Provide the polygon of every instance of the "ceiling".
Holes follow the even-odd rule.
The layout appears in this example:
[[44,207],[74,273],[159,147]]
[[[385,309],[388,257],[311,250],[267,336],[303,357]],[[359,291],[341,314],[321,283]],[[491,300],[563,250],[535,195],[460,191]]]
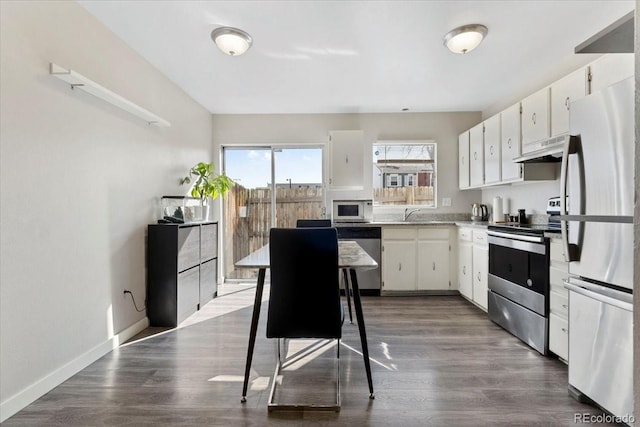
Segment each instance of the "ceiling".
[[[407,107],[412,112],[451,111],[481,111],[522,91],[530,82],[559,77],[557,67],[585,59],[572,54],[574,47],[634,8],[635,1],[594,0],[412,1],[159,1],[144,0],[112,1],[78,0],[80,4],[194,99],[214,114],[398,112]],[[459,25],[482,23],[490,29],[485,41],[475,50],[465,55],[451,54],[443,45],[443,35]],[[211,31],[218,26],[235,26],[250,33],[255,42],[244,56],[230,57],[219,51],[210,38]]]

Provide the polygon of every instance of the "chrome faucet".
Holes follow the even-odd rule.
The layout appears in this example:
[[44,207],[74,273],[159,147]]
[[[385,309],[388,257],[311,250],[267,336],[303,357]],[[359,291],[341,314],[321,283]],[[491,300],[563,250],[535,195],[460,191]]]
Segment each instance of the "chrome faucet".
[[412,214],[422,209],[420,208],[416,208],[412,209],[408,208],[405,208],[403,216],[403,222],[407,220]]

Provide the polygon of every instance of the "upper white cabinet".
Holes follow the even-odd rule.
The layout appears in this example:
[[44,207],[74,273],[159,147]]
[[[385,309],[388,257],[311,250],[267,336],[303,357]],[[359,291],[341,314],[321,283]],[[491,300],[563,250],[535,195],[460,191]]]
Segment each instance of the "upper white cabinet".
[[521,124],[522,128],[522,153],[525,154],[536,149],[528,148],[528,145],[533,143],[534,148],[536,142],[548,138],[550,135],[549,105],[550,89],[547,87],[527,97],[521,102],[522,110]]
[[484,184],[484,124],[480,123],[469,130],[470,148],[470,187],[479,186]]
[[485,175],[484,184],[493,184],[501,182],[501,118],[499,113],[484,121],[484,165]]
[[508,108],[501,113],[501,147],[502,151],[501,160],[501,169],[502,181],[511,181],[520,179],[522,176],[522,168],[520,164],[512,162],[514,158],[520,156],[521,144],[520,137],[521,131],[520,116],[520,104],[518,103]]
[[634,53],[617,53],[604,55],[589,65],[590,71],[590,93],[595,92],[624,79],[634,75]]
[[360,130],[352,131],[329,131],[329,138],[330,157],[331,161],[329,186],[335,189],[362,189],[364,181],[364,132]]
[[583,68],[559,80],[551,85],[551,136],[558,136],[569,132],[569,111],[571,102],[583,97],[587,95],[587,70]]
[[459,139],[458,143],[459,151],[458,150],[459,158],[459,189],[465,189],[470,186],[470,178],[469,155],[470,151],[469,130],[459,135]]

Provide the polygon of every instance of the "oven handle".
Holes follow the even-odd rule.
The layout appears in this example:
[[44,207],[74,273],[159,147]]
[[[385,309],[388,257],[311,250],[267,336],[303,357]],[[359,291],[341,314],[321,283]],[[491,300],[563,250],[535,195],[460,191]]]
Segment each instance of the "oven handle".
[[[493,234],[488,234],[488,242],[489,246],[494,245],[508,248],[521,250],[542,255],[546,255],[546,245],[542,242],[538,241],[520,240],[514,238],[509,233],[498,233],[508,237],[499,237]],[[535,238],[528,236],[518,236],[520,237]]]
[[524,235],[515,234],[496,231],[487,231],[487,235],[491,236],[500,237],[511,239],[537,243],[544,243],[544,237],[540,237]]

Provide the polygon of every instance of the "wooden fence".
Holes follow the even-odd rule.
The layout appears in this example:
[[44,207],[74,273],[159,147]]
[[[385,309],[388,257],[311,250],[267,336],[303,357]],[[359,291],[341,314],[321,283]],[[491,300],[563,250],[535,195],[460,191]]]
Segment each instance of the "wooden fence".
[[375,201],[384,205],[433,205],[434,201],[434,194],[433,187],[428,186],[408,186],[410,187],[388,188],[378,188],[374,189],[374,199]]
[[[248,189],[237,184],[227,194],[225,201],[225,241],[225,277],[230,278],[252,278],[257,277],[257,272],[247,269],[234,270],[234,263],[268,243],[269,233],[271,226],[271,188]],[[276,189],[276,215],[278,227],[295,227],[297,219],[308,218],[321,218],[323,205],[322,188],[306,187],[280,188]]]

